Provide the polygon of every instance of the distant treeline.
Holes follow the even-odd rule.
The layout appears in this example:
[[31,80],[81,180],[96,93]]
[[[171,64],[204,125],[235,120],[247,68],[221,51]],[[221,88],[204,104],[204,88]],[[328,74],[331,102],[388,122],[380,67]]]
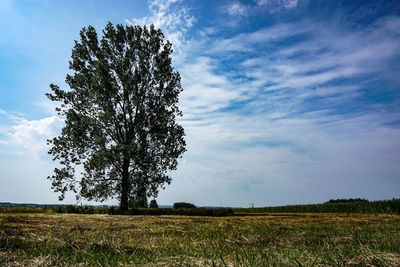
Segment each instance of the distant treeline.
[[64,213],[87,214],[113,214],[136,215],[178,215],[201,216],[223,216],[264,213],[395,213],[400,214],[400,199],[373,201],[369,201],[365,199],[355,198],[357,199],[341,199],[331,200],[321,204],[293,205],[272,207],[252,208],[179,208],[183,204],[175,205],[177,208],[131,208],[126,212],[122,212],[118,207],[100,206],[69,205],[49,206],[0,206],[0,213]]
[[370,202],[366,199],[358,198],[352,198],[348,199],[332,199],[327,202],[324,203],[339,203],[356,202]]
[[126,215],[177,215],[200,216],[227,216],[233,214],[233,210],[230,208],[217,208],[213,209],[205,208],[132,208],[127,211],[122,211],[118,208],[114,207],[104,207],[84,206],[80,206],[69,205],[65,206],[60,206],[55,208],[56,213],[65,213],[88,214],[108,214],[119,215],[117,214]]
[[63,213],[86,214],[99,214],[122,215],[176,215],[199,216],[228,216],[233,214],[232,208],[131,208],[127,211],[121,211],[118,207],[110,206],[112,207],[102,206],[76,205],[64,205],[60,206],[0,206],[0,213]]
[[295,205],[281,206],[272,207],[252,208],[235,209],[235,214],[236,212],[245,213],[400,213],[400,199],[385,200],[375,201],[370,201],[363,199],[338,199],[336,200],[331,200],[322,204]]
[[45,206],[31,206],[13,205],[9,206],[5,205],[0,205],[0,213],[50,213],[55,212],[55,207]]

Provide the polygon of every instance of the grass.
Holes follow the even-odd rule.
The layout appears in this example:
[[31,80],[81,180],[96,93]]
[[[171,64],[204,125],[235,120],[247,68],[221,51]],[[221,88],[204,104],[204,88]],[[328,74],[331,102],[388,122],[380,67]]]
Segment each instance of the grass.
[[0,266],[133,266],[321,266],[400,266],[400,215],[377,214],[278,214],[259,216],[204,217],[188,216],[133,216],[94,214],[87,215],[81,214],[33,213],[4,212],[0,213]]

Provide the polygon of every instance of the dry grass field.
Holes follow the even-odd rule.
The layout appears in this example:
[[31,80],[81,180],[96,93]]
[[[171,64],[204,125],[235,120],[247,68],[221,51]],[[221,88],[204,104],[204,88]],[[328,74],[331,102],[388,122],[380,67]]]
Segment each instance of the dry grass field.
[[0,212],[0,266],[192,266],[400,266],[400,215],[326,214],[274,214],[259,216],[204,217],[184,216],[134,216],[112,215],[89,215],[42,213],[18,213],[14,212]]

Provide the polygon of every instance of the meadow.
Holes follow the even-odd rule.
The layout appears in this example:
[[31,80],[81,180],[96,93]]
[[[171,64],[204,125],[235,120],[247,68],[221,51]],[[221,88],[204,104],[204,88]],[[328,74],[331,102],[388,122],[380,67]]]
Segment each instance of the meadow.
[[53,209],[28,208],[2,208],[0,212],[0,266],[184,266],[400,266],[400,216],[396,214],[324,213],[276,213],[247,216],[235,214],[223,217],[168,215],[135,215],[79,214],[56,213]]

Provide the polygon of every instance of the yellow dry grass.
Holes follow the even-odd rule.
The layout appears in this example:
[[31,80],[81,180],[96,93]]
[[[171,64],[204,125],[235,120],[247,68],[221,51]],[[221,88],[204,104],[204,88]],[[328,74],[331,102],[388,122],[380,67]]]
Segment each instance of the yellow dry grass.
[[277,214],[261,216],[206,217],[172,216],[134,216],[112,215],[39,214],[1,213],[0,218],[0,266],[42,266],[46,265],[79,266],[130,266],[134,265],[145,266],[271,266],[275,265],[294,266],[354,266],[358,264],[365,266],[400,266],[400,215],[332,214]]

